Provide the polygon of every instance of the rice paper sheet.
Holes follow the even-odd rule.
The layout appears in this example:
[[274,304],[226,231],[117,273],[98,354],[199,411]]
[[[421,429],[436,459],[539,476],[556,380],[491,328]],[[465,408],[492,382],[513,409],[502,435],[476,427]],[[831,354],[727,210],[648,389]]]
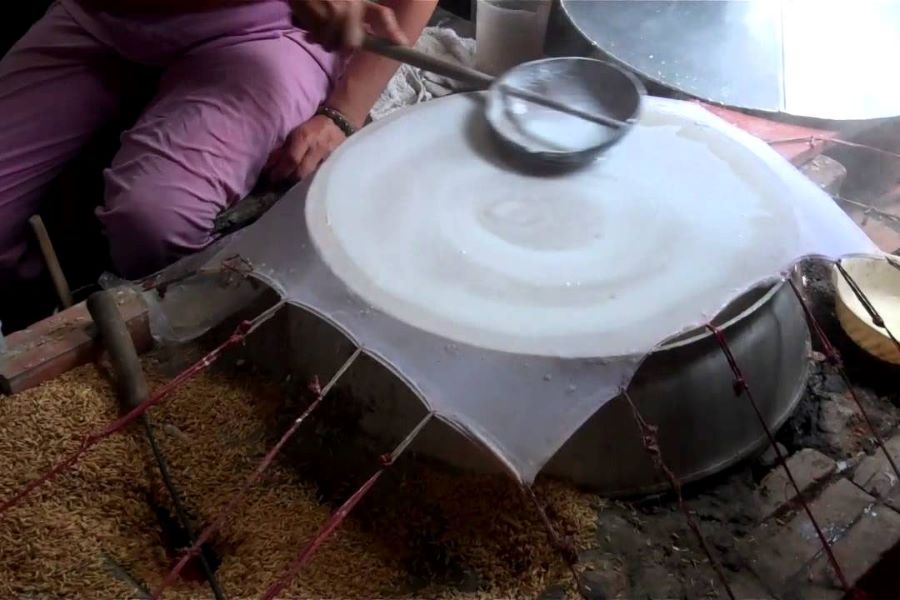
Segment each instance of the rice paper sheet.
[[[329,322],[413,389],[430,411],[490,450],[523,482],[530,483],[548,460],[589,417],[626,387],[644,357],[667,339],[709,322],[721,309],[751,287],[778,279],[800,259],[881,253],[829,197],[761,141],[715,117],[696,104],[647,97],[639,124],[617,145],[589,167],[564,174],[526,172],[503,157],[482,117],[482,95],[451,96],[401,111],[366,128],[342,145],[308,184],[299,184],[260,220],[192,261],[191,268],[214,272],[237,258],[286,300]],[[225,315],[227,302],[216,301],[217,311],[207,324]],[[181,300],[203,297],[202,287],[182,293]],[[180,339],[199,333],[202,328],[178,334]]]

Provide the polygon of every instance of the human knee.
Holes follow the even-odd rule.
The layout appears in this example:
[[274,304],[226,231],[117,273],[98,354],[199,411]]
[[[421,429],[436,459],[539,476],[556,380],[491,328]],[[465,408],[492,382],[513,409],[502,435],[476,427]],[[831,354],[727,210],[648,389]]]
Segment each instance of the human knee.
[[211,218],[208,225],[201,215],[193,214],[184,207],[187,203],[178,197],[187,192],[151,182],[137,182],[126,191],[120,191],[111,198],[108,192],[106,207],[98,209],[98,215],[107,233],[113,265],[121,276],[131,279],[145,277],[167,266],[180,258],[203,248],[210,240]]

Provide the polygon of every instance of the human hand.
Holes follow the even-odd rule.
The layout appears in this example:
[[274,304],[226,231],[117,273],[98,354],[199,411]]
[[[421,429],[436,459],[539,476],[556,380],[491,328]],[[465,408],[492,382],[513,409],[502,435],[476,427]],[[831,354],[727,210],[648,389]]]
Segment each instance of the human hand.
[[323,115],[316,115],[306,122],[294,129],[287,137],[282,146],[272,152],[263,170],[272,183],[291,182],[310,176],[318,167],[348,136],[329,118]]
[[395,14],[390,8],[368,0],[289,0],[291,7],[296,18],[309,32],[312,37],[329,49],[338,48],[360,48],[368,31],[385,38],[397,44],[408,45],[408,40],[398,24]]

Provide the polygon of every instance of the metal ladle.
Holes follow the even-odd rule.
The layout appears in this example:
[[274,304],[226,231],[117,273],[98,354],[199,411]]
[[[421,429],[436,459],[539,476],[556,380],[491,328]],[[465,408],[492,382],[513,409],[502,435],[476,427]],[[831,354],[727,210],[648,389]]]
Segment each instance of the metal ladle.
[[[479,89],[486,89],[498,82],[497,78],[472,68],[456,64],[427,55],[414,49],[398,45],[373,36],[367,36],[363,45],[364,49],[388,58],[471,85]],[[598,124],[615,129],[628,127],[630,124],[606,115],[586,111],[549,97],[505,84],[501,84],[504,93],[517,98]]]
[[[500,140],[520,155],[538,158],[543,163],[566,167],[581,165],[591,161],[605,149],[620,140],[636,120],[643,91],[642,85],[630,74],[616,66],[595,59],[573,58],[553,58],[524,63],[498,77],[494,77],[472,68],[452,63],[369,35],[364,41],[363,48],[377,54],[463,83],[478,89],[490,89],[486,109],[486,119]],[[518,118],[528,111],[524,104],[515,107],[509,103],[510,97],[521,101],[577,118],[600,127],[582,146],[563,147],[528,131],[529,118]],[[548,89],[568,100],[564,102],[546,95]]]

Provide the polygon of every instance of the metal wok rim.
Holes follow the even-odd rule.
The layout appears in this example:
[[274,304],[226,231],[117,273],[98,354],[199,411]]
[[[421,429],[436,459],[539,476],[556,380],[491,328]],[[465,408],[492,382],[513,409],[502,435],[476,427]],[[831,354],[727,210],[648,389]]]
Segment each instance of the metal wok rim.
[[[782,278],[770,284],[762,282],[752,286],[733,299],[729,305],[740,300],[742,296],[769,285],[769,289],[748,306],[724,322],[715,326],[720,330],[726,331],[749,317],[772,299],[782,288],[786,283],[786,279]],[[662,343],[650,353],[672,350],[693,344],[711,337],[713,333],[701,326],[673,336],[669,340]],[[715,323],[717,317],[730,307],[727,305],[710,321]]]

